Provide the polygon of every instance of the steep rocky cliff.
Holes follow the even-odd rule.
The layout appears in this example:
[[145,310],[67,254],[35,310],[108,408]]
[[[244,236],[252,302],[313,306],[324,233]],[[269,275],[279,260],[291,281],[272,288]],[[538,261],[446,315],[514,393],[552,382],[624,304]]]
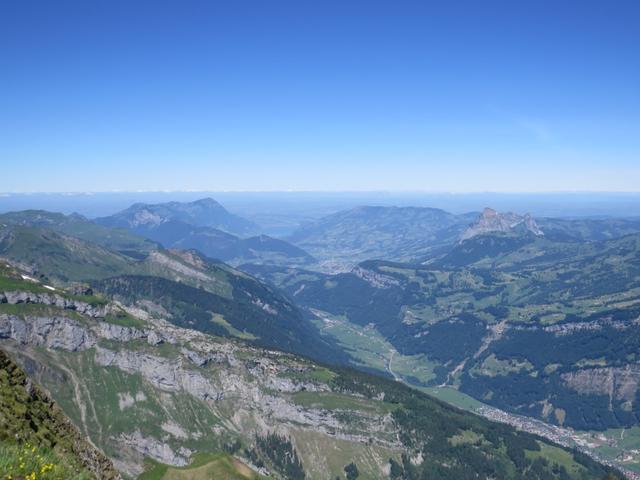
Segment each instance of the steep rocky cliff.
[[490,208],[485,208],[481,214],[477,219],[460,237],[461,241],[483,234],[499,232],[504,233],[517,231],[528,232],[541,237],[544,233],[537,224],[535,220],[528,214],[520,215],[510,212],[504,213],[500,213]]

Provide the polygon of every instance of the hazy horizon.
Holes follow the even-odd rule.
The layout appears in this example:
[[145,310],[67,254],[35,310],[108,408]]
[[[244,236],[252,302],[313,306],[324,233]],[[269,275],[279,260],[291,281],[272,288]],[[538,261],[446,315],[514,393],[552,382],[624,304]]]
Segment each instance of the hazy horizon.
[[0,196],[19,195],[36,195],[41,194],[64,195],[124,194],[131,193],[137,194],[154,193],[170,194],[175,193],[255,193],[294,194],[298,193],[323,194],[377,193],[444,195],[470,195],[485,194],[508,195],[545,195],[564,194],[568,195],[579,194],[614,195],[640,195],[640,190],[623,190],[619,191],[611,190],[552,190],[548,191],[540,190],[503,191],[495,190],[471,190],[467,191],[411,190],[377,189],[354,189],[336,190],[324,189],[296,190],[292,189],[284,190],[248,190],[234,189],[220,190],[198,189],[141,189],[139,190],[87,190],[65,191],[45,190],[23,191],[0,191]]
[[628,193],[577,192],[567,193],[448,193],[369,191],[353,192],[262,192],[202,191],[162,192],[39,193],[0,194],[0,212],[40,209],[68,214],[79,213],[89,218],[111,215],[136,203],[164,203],[172,201],[189,202],[208,197],[215,199],[231,212],[248,218],[263,226],[265,232],[272,235],[287,235],[296,226],[340,211],[362,206],[426,207],[440,209],[457,214],[477,212],[488,206],[500,211],[512,211],[523,214],[529,213],[537,217],[640,217],[640,194],[632,192]]

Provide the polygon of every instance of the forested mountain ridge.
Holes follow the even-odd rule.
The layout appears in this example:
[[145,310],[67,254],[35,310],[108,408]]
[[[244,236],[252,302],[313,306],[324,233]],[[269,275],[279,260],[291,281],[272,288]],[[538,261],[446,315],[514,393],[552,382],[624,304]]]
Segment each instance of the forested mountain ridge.
[[167,248],[188,249],[196,249],[209,257],[224,261],[234,265],[245,263],[306,266],[314,263],[315,259],[303,250],[285,241],[264,235],[242,238],[233,235],[210,227],[193,226],[183,222],[175,221],[168,221],[152,228],[146,229],[133,229],[134,232],[162,245]]
[[0,257],[25,270],[31,276],[51,285],[70,286],[81,283],[109,294],[130,305],[149,310],[161,308],[166,314],[166,318],[177,324],[221,335],[235,336],[274,348],[308,354],[318,358],[344,360],[349,357],[323,338],[296,306],[292,304],[273,288],[244,273],[221,262],[209,259],[194,251],[156,249],[134,255],[125,255],[92,242],[44,228],[10,224],[0,225]]

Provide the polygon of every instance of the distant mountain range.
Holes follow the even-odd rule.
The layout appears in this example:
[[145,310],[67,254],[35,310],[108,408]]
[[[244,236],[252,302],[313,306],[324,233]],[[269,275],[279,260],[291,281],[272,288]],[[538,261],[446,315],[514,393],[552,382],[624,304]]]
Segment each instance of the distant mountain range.
[[457,241],[462,232],[466,229],[476,214],[457,216],[438,209],[407,207],[359,207],[354,209],[339,212],[299,228],[287,240],[304,249],[317,258],[325,270],[331,271],[348,269],[358,262],[370,259],[385,259],[405,261],[427,256]]
[[40,228],[71,236],[94,243],[125,255],[139,256],[156,248],[156,243],[137,235],[133,234],[126,229],[105,227],[77,214],[66,215],[42,210],[27,210],[23,211],[0,214],[0,226],[4,225]]
[[238,236],[247,236],[259,233],[260,229],[256,224],[229,212],[222,205],[210,198],[206,198],[191,202],[173,202],[154,204],[137,203],[126,209],[113,215],[96,219],[97,223],[111,227],[117,227],[143,231],[151,230],[167,222],[181,222],[189,225],[214,228]]
[[171,202],[163,204],[136,204],[125,210],[109,217],[97,218],[96,222],[101,225],[128,229],[132,233],[159,243],[166,248],[196,249],[208,256],[235,265],[247,263],[308,266],[315,263],[315,259],[305,251],[285,241],[264,235],[240,238],[248,234],[254,234],[260,230],[258,226],[227,211],[213,199],[204,199],[189,203]]
[[360,207],[330,215],[301,227],[286,239],[308,252],[317,259],[319,269],[328,273],[348,271],[362,261],[376,259],[405,262],[422,263],[447,252],[461,242],[483,234],[506,233],[540,236],[544,235],[556,241],[575,242],[602,240],[640,231],[640,218],[620,219],[560,219],[534,218],[527,214],[501,213],[489,208],[480,213],[471,212],[466,214],[456,215],[438,209],[417,207]]

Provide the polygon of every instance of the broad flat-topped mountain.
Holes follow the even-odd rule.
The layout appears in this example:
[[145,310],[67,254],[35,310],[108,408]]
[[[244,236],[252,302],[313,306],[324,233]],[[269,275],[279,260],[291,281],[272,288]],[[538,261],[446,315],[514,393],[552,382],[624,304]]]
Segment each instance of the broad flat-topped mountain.
[[374,479],[403,478],[474,479],[479,478],[581,480],[618,479],[616,471],[584,456],[503,424],[494,423],[447,405],[399,383],[347,369],[322,366],[307,359],[178,326],[166,321],[167,312],[158,306],[145,310],[117,302],[110,296],[45,285],[9,265],[0,265],[0,343],[35,379],[47,388],[83,434],[110,457],[116,467],[130,478],[171,480],[197,478],[322,480],[345,476]]
[[536,222],[543,231],[546,237],[560,241],[576,241],[580,242],[591,241],[600,241],[615,238],[634,233],[640,232],[640,217],[631,217],[629,218],[588,218],[576,219],[554,218],[537,218]]
[[305,251],[285,241],[264,235],[255,235],[244,239],[249,234],[254,234],[260,230],[258,226],[242,218],[229,213],[218,203],[212,199],[208,198],[189,203],[172,202],[163,204],[138,204],[110,217],[95,219],[101,225],[128,229],[131,233],[159,243],[166,248],[196,249],[208,256],[235,265],[246,263],[303,266],[308,266],[315,263],[315,259]]
[[538,236],[545,235],[533,218],[529,214],[519,215],[512,212],[504,213],[499,213],[490,208],[485,208],[482,213],[478,218],[468,229],[464,231],[460,238],[461,241],[480,235],[491,233],[528,232]]
[[157,227],[166,222],[175,221],[195,226],[210,227],[238,236],[247,236],[259,233],[259,227],[252,222],[229,212],[220,204],[210,197],[192,202],[172,202],[156,204],[137,203],[126,209],[111,216],[96,219],[97,223],[108,226],[127,228],[134,231],[144,232]]

